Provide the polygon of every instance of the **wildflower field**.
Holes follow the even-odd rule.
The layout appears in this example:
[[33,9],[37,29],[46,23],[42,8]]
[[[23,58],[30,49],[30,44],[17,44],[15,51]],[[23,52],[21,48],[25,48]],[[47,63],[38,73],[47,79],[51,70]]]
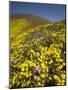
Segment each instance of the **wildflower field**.
[[54,23],[50,23],[52,22],[42,25],[36,25],[32,26],[27,20],[23,19],[16,19],[14,20],[10,20],[10,62],[9,60],[10,66],[10,81],[9,79],[10,84],[10,88],[24,88],[37,87],[54,86],[61,86],[66,85],[66,28],[65,21],[59,21]]

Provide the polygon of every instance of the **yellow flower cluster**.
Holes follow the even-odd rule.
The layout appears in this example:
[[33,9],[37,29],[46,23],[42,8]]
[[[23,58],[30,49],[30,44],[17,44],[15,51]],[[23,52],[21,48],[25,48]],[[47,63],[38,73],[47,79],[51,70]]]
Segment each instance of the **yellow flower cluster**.
[[[32,29],[29,31],[23,33],[25,34],[21,35],[11,42],[10,47],[10,52],[11,50],[10,55],[10,88],[14,88],[29,87],[48,86],[61,85],[65,85],[66,81],[66,70],[65,53],[66,55],[65,47],[65,43],[64,34],[66,34],[62,32],[64,32],[63,30],[65,29],[59,30],[57,29],[59,29],[59,25],[56,26],[57,30],[51,30],[55,27],[54,26],[53,24],[49,24],[45,26],[41,26],[34,29]],[[59,37],[60,35],[60,39]],[[16,43],[15,41],[16,39]]]

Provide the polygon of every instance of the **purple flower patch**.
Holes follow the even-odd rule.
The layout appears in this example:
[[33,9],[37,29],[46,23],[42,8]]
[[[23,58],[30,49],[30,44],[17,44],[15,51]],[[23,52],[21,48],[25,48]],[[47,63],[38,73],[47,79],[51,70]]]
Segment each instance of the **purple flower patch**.
[[39,73],[41,72],[41,68],[35,68],[37,67],[33,68],[33,70]]
[[34,76],[33,79],[36,80],[38,76]]

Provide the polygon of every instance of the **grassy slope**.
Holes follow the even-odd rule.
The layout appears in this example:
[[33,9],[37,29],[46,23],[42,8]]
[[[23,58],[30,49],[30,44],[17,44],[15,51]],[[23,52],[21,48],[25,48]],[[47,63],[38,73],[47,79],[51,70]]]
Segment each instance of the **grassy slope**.
[[50,21],[44,19],[37,16],[35,16],[28,14],[29,15],[24,14],[20,15],[22,14],[19,14],[15,15],[11,15],[10,18],[10,38],[14,39],[16,37],[21,34],[25,31],[29,31],[28,30],[40,25],[44,25],[50,23]]
[[[62,29],[66,27],[64,26],[65,24],[64,25],[65,21],[63,21],[63,20],[52,24],[51,22],[45,19],[41,18],[37,16],[35,16],[28,14],[18,14],[16,15],[11,15],[10,18],[10,40],[14,45],[17,41],[17,43],[21,41],[24,41],[26,35],[27,37],[28,33],[35,32],[39,29],[39,30],[45,28],[43,29],[49,29],[50,31],[51,33],[51,31],[60,30],[62,27]],[[46,25],[46,28],[45,27]]]

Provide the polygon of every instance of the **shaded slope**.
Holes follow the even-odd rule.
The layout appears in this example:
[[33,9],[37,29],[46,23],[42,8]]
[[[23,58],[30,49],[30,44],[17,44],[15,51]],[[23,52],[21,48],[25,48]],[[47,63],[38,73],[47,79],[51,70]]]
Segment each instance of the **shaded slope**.
[[34,25],[43,25],[49,23],[50,23],[50,21],[46,19],[42,18],[38,16],[36,16],[29,14],[17,14],[15,15],[11,15],[11,19],[25,19],[29,21]]

